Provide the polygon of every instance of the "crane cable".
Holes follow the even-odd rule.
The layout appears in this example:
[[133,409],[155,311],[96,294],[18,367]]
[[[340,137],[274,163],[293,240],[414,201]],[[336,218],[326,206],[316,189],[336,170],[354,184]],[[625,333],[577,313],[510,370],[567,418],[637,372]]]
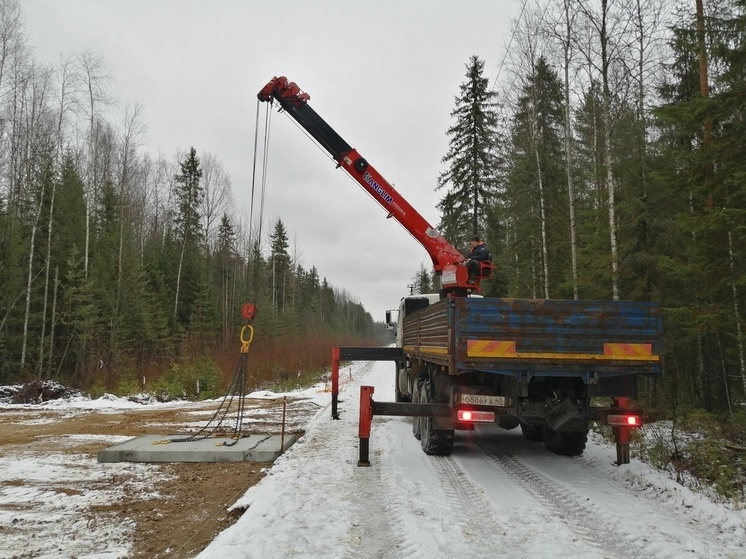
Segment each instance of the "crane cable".
[[[259,224],[257,236],[260,243],[262,237],[267,171],[271,116],[271,105],[268,104],[265,110],[264,125],[263,147],[261,161],[260,197],[259,210]],[[253,153],[252,174],[249,225],[249,256],[248,260],[250,261],[253,248],[252,238],[253,232],[254,208],[256,193],[257,170],[259,143],[258,139],[260,124],[260,107],[261,101],[257,100],[257,106],[255,120],[254,147]]]
[[516,19],[515,25],[511,31],[511,35],[500,64],[492,86],[489,90],[494,91],[496,87],[501,73],[509,52],[510,52],[515,35],[518,27],[523,16],[527,6],[528,0],[523,0],[523,4],[517,20]]

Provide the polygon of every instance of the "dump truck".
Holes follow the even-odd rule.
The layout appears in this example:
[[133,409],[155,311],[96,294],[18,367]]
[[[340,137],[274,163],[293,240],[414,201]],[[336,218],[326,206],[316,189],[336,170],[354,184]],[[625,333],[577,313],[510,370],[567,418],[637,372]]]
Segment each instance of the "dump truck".
[[656,302],[529,299],[482,297],[480,283],[491,276],[495,267],[490,261],[480,262],[475,278],[470,275],[465,256],[424,219],[382,175],[309,106],[310,96],[282,75],[269,81],[258,93],[258,100],[275,104],[297,122],[380,205],[418,241],[428,253],[440,282],[438,293],[402,297],[397,311],[387,311],[386,326],[397,334],[394,348],[334,348],[332,355],[332,418],[338,418],[338,362],[355,359],[392,361],[395,402],[374,401],[374,387],[362,387],[360,415],[360,465],[367,465],[371,420],[376,415],[412,416],[412,433],[428,455],[450,455],[458,432],[471,430],[479,423],[495,423],[504,429],[520,428],[527,440],[542,441],[552,453],[575,457],[583,452],[592,421],[610,426],[617,444],[617,464],[629,463],[630,431],[642,426],[642,411],[632,406],[639,376],[657,377],[662,374],[663,338],[661,308]]

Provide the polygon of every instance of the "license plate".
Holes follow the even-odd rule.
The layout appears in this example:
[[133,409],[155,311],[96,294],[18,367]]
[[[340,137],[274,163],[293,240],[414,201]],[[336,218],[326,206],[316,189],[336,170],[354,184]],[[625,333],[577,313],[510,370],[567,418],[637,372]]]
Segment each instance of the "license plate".
[[506,398],[502,396],[481,395],[475,394],[460,394],[460,403],[463,404],[478,405],[489,406],[504,407],[506,404]]

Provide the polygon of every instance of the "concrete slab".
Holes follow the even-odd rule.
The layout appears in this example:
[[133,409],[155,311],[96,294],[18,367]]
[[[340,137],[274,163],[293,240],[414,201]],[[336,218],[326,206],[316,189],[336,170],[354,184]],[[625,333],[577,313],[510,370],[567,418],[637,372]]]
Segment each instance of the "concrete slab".
[[124,462],[238,462],[242,461],[265,462],[273,462],[280,454],[281,441],[285,451],[297,441],[301,433],[285,433],[283,442],[280,434],[253,434],[245,435],[232,446],[224,445],[234,441],[227,437],[210,437],[199,441],[173,442],[188,435],[149,435],[136,437],[112,446],[98,452],[97,458],[99,463]]

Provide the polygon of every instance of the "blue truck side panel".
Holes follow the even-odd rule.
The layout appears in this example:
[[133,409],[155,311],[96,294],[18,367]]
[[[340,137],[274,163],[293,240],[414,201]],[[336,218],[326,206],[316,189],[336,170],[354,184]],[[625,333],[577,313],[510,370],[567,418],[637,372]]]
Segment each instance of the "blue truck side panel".
[[529,380],[535,376],[580,376],[588,381],[592,378],[637,374],[659,375],[662,370],[662,324],[659,304],[649,302],[546,300],[495,298],[462,298],[442,300],[406,318],[404,324],[404,348],[406,353],[447,366],[451,375],[477,370],[489,373],[511,375]]

